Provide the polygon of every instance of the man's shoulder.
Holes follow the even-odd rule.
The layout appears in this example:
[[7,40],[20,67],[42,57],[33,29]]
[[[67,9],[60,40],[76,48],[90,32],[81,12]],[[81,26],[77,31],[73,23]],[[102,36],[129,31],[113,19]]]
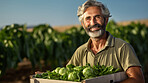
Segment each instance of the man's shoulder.
[[87,49],[88,42],[87,42],[83,44],[77,48],[77,51],[83,51]]
[[112,35],[108,32],[107,32],[109,35],[107,40],[112,46],[119,47],[124,45],[129,44],[128,42],[120,38],[118,38]]
[[128,42],[120,38],[116,38],[115,36],[115,45],[122,46],[126,45],[130,45]]
[[116,42],[121,43],[128,43],[126,41],[120,38],[116,38],[115,36],[115,42],[118,43]]

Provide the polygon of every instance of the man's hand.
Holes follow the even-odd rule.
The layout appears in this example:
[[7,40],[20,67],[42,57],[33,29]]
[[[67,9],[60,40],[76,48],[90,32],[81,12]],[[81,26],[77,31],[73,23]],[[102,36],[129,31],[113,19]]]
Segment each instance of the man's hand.
[[139,66],[134,66],[136,67],[129,67],[126,72],[127,76],[128,74],[128,79],[125,80],[119,83],[145,83],[145,82],[142,70],[141,69]]
[[44,73],[43,72],[37,71],[36,70],[35,75],[38,74]]

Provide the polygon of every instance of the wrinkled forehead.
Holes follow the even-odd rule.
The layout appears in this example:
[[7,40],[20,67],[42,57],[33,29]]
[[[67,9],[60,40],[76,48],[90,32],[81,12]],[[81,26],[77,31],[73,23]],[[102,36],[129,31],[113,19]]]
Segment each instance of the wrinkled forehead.
[[85,11],[83,15],[84,17],[89,16],[102,15],[102,12],[100,7],[96,6],[90,6],[92,7],[88,7]]

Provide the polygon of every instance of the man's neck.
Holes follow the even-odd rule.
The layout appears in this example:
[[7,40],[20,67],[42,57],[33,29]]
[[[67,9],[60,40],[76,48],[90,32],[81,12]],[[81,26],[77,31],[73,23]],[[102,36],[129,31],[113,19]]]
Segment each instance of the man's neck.
[[92,50],[94,54],[96,54],[102,49],[103,49],[107,40],[107,33],[105,31],[105,33],[102,37],[98,38],[91,38],[92,42],[91,43],[90,49]]

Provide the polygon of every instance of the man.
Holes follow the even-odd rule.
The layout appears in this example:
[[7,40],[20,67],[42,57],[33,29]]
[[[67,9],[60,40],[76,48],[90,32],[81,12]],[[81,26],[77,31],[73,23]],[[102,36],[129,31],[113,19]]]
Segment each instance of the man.
[[120,83],[145,83],[140,63],[131,45],[122,40],[118,38],[113,37],[110,33],[106,31],[106,26],[108,22],[109,16],[110,18],[110,13],[107,7],[106,7],[100,2],[95,1],[97,0],[87,0],[83,5],[78,8],[78,10],[77,14],[82,25],[86,32],[90,37],[90,38],[87,43],[84,44],[78,48],[77,49],[71,59],[67,65],[70,64],[72,64],[76,66],[83,66],[87,64],[85,63],[90,63],[90,65],[94,65],[98,64],[108,66],[112,66],[115,68],[119,68],[121,72],[122,71],[125,71],[128,77],[129,78]]

